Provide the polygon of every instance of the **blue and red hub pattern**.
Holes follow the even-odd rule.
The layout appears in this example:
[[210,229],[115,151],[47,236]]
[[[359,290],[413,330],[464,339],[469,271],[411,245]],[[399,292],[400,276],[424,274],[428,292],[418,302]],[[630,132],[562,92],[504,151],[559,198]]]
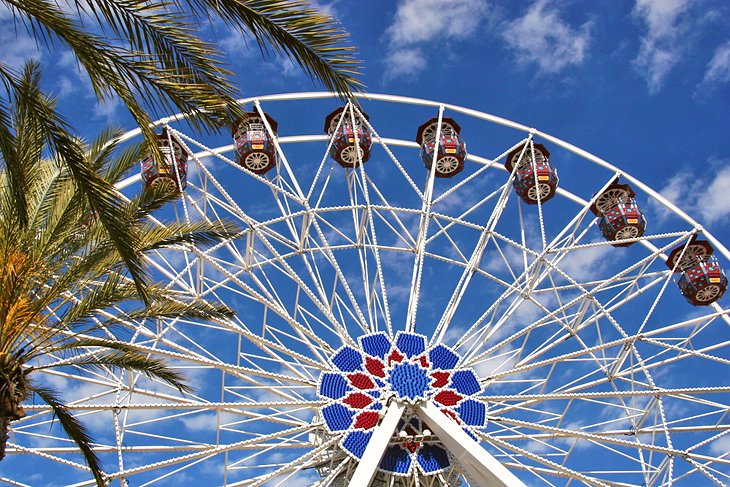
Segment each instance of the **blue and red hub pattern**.
[[[430,400],[474,437],[471,428],[485,428],[487,421],[486,404],[478,398],[483,390],[477,375],[472,369],[458,367],[461,357],[448,347],[441,344],[428,348],[426,337],[420,334],[399,332],[393,341],[387,334],[380,332],[359,337],[359,349],[344,345],[331,356],[332,371],[323,372],[319,378],[317,394],[328,402],[319,410],[328,431],[333,434],[345,433],[339,445],[356,460],[361,459],[376,427],[379,423],[387,400],[393,398],[411,405]],[[417,416],[403,417],[396,432],[406,431],[403,440],[390,445],[380,465],[380,470],[398,475],[409,475],[417,468],[421,474],[434,474],[450,467],[449,455],[435,437],[433,441],[412,441],[412,437],[424,438],[423,433],[427,428]]]

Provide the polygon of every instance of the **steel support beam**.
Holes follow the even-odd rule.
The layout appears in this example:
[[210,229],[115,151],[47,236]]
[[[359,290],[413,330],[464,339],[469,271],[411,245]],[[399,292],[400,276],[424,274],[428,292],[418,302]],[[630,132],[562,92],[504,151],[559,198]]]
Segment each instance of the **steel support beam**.
[[377,426],[359,463],[349,483],[349,487],[368,487],[377,473],[377,469],[394,433],[405,407],[393,399],[390,404],[379,426]]
[[429,401],[416,407],[416,412],[429,426],[434,433],[465,470],[470,479],[480,486],[501,487],[526,487],[524,483],[520,480],[466,433],[458,424],[446,416],[433,402]]

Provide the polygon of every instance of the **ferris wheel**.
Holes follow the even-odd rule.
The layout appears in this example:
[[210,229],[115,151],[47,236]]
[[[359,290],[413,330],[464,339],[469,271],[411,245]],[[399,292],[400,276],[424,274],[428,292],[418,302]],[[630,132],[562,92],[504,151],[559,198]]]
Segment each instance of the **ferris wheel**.
[[[160,120],[160,144],[167,161],[142,160],[142,174],[130,176],[118,189],[129,195],[155,184],[172,185],[179,193],[173,216],[191,221],[226,219],[240,224],[240,236],[203,251],[192,246],[161,251],[149,257],[155,278],[174,290],[226,303],[237,311],[237,317],[221,324],[184,321],[129,322],[114,335],[186,372],[197,393],[188,396],[139,375],[52,369],[44,379],[64,388],[70,408],[90,429],[112,485],[332,485],[336,486],[583,485],[725,485],[730,483],[730,321],[722,297],[728,285],[721,266],[730,262],[729,251],[687,214],[628,173],[587,152],[542,131],[472,109],[419,99],[372,94],[344,103],[326,92],[263,96],[242,101],[251,113],[232,125],[232,138],[191,136],[182,115]],[[28,403],[25,418],[13,423],[0,479],[11,485],[63,484],[94,485],[77,452],[56,428],[49,408]]]

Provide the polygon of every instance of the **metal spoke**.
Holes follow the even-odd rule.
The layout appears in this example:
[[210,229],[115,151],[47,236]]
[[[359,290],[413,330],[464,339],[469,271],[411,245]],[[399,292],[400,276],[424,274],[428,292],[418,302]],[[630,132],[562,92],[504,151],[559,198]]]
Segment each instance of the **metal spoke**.
[[[111,483],[153,486],[165,482],[217,485],[362,485],[402,487],[481,485],[722,485],[730,482],[730,389],[723,380],[730,365],[730,314],[724,297],[708,306],[689,306],[678,287],[681,270],[664,262],[699,239],[708,241],[723,267],[730,262],[730,251],[685,212],[640,181],[598,157],[539,130],[472,109],[425,100],[373,94],[350,100],[328,118],[326,133],[303,133],[307,116],[328,111],[331,93],[270,95],[249,100],[272,152],[247,154],[216,135],[189,135],[181,114],[158,122],[190,155],[186,184],[171,207],[149,219],[152,226],[177,218],[188,222],[230,220],[241,226],[241,235],[204,249],[186,244],[147,253],[152,275],[169,293],[222,302],[238,311],[233,319],[210,323],[187,319],[133,320],[126,304],[102,310],[90,321],[99,331],[78,333],[122,341],[138,353],[165,361],[189,377],[195,393],[186,394],[142,374],[107,367],[87,370],[74,362],[99,355],[93,347],[73,355],[50,355],[34,362],[36,381],[62,390],[69,410],[88,426]],[[30,397],[24,406],[27,416],[11,423],[1,481],[13,485],[34,485],[27,472],[41,471],[46,484],[62,476],[79,485],[94,485],[77,447],[61,431],[51,408]],[[634,189],[648,221],[645,233],[632,226],[617,230],[618,240],[607,238],[602,212],[621,199],[611,188],[619,179]],[[389,136],[436,109],[439,115],[422,126],[429,141],[456,134],[469,143],[469,155],[421,151],[420,142]],[[547,145],[563,179],[548,199],[536,169],[538,143]],[[507,156],[529,160],[532,193],[520,193],[518,168],[505,163]],[[81,298],[69,292],[62,304],[49,305],[47,316],[58,319]],[[139,190],[139,174],[120,182],[119,193],[131,200]],[[492,131],[497,125],[513,134],[505,144],[491,143],[506,137]],[[700,292],[702,299],[713,299],[715,288]],[[658,206],[670,216],[656,218]],[[60,328],[58,340],[72,334]]]

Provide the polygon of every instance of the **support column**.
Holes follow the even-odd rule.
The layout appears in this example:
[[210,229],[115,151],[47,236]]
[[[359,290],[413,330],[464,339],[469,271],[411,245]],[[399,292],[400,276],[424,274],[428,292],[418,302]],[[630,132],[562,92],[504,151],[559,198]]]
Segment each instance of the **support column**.
[[377,469],[394,433],[405,407],[394,399],[390,404],[382,421],[375,429],[366,449],[349,483],[349,487],[368,487],[377,473]]
[[441,442],[457,460],[466,471],[467,475],[479,486],[512,487],[526,487],[524,483],[513,474],[472,438],[454,421],[447,417],[433,402],[429,401],[416,407],[416,412],[428,425]]

